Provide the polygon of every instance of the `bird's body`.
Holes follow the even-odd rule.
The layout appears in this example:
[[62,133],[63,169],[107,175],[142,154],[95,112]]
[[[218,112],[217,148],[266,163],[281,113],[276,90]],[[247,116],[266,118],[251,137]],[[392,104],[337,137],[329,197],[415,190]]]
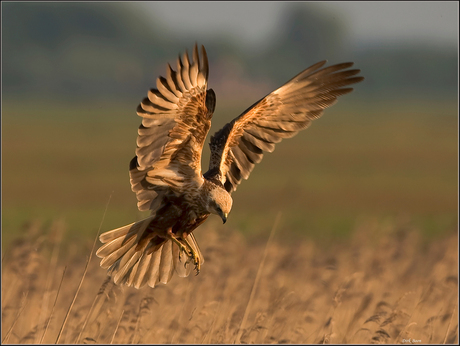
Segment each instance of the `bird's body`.
[[144,220],[101,234],[100,239],[103,244],[96,254],[102,258],[101,267],[108,268],[116,284],[125,284],[139,288],[146,284],[152,287],[158,282],[167,283],[175,270],[179,276],[188,276],[193,266],[199,272],[204,259],[192,232],[212,214],[220,216],[225,223],[233,203],[231,194],[243,179],[247,179],[255,164],[261,161],[264,152],[272,152],[276,143],[285,138],[290,138],[310,125],[311,121],[321,116],[324,109],[335,103],[337,97],[353,90],[346,85],[359,82],[364,78],[355,76],[360,70],[347,70],[353,63],[345,63],[323,68],[325,61],[316,64],[305,70],[279,88],[257,102],[211,137],[211,153],[209,170],[203,174],[201,170],[201,154],[215,108],[216,97],[212,89],[207,89],[208,65],[206,52],[202,46],[201,59],[195,44],[192,62],[186,53],[177,60],[177,72],[168,65],[167,78],[159,77],[157,81],[157,89],[151,89],[138,108],[138,113],[143,119],[138,131],[136,155],[130,162],[130,178],[132,190],[136,193],[139,210],[151,210],[151,215]]

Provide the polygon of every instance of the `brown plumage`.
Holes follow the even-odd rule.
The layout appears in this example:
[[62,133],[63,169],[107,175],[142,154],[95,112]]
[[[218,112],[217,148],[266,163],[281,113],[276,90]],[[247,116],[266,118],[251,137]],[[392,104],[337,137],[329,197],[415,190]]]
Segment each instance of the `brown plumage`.
[[211,137],[211,155],[209,169],[205,174],[201,173],[201,152],[210,127],[215,105],[215,95],[212,89],[207,89],[208,71],[208,62],[205,48],[201,46],[201,57],[195,44],[191,62],[187,53],[178,58],[176,72],[168,65],[166,77],[157,78],[157,89],[151,89],[136,111],[143,119],[138,131],[136,155],[130,162],[130,178],[132,190],[136,193],[139,210],[151,210],[151,217],[102,234],[99,239],[105,244],[98,249],[97,255],[102,258],[101,266],[108,269],[116,283],[139,288],[147,284],[153,288],[157,282],[168,283],[175,270],[180,277],[188,276],[193,265],[198,273],[204,260],[195,238],[192,232],[213,213],[220,216],[225,223],[232,206],[231,194],[243,179],[247,179],[256,163],[260,162],[264,152],[272,152],[276,144],[284,138],[290,138],[309,126],[312,120],[319,118],[325,109],[336,102],[337,97],[352,91],[349,85],[362,81],[363,77],[356,77],[360,70],[350,68],[354,63],[344,63],[323,68],[325,60],[308,68],[282,86],[257,102]]

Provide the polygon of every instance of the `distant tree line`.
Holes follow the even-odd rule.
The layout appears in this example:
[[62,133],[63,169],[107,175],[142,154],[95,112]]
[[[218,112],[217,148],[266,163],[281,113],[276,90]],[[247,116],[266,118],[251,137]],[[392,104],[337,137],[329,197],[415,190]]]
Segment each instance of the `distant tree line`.
[[[83,99],[105,97],[139,97],[158,75],[164,73],[166,61],[174,62],[174,57],[185,48],[191,49],[194,42],[173,35],[161,27],[153,28],[123,3],[12,3],[2,4],[2,74],[3,96],[23,96]],[[347,45],[342,34],[347,27],[337,17],[332,20],[318,11],[308,10],[303,7],[293,7],[289,12],[285,13],[278,32],[266,49],[252,53],[244,52],[232,39],[219,37],[203,42],[212,53],[210,58],[216,67],[222,62],[234,61],[248,80],[263,80],[277,86],[311,64],[327,58],[332,63],[354,60],[366,78],[366,87],[359,92],[363,96],[379,97],[383,95],[419,97],[457,96],[458,70],[458,56],[456,50],[443,50],[433,47],[396,46],[374,47],[353,51]],[[211,70],[211,74],[219,75],[222,71]]]

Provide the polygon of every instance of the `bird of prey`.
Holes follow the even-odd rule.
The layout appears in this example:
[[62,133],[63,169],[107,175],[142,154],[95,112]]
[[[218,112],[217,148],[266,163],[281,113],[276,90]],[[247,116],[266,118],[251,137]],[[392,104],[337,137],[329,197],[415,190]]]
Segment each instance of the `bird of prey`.
[[272,152],[282,139],[292,137],[322,115],[324,109],[334,104],[338,97],[352,91],[349,85],[362,81],[363,77],[357,76],[360,70],[350,68],[354,63],[345,63],[324,67],[326,61],[319,62],[304,70],[282,86],[256,102],[212,136],[210,142],[211,150],[209,168],[203,175],[201,168],[201,156],[206,137],[210,128],[216,102],[215,92],[208,88],[208,61],[206,51],[201,45],[201,56],[195,43],[191,60],[187,51],[177,59],[177,71],[168,64],[165,78],[160,76],[156,82],[156,89],[151,89],[137,108],[137,114],[143,119],[138,131],[136,155],[130,162],[129,169],[131,187],[137,198],[139,211],[151,210],[151,215],[143,220],[103,233],[99,239],[104,244],[97,250],[97,256],[102,258],[100,265],[107,269],[116,284],[123,284],[139,288],[147,284],[152,288],[159,282],[168,283],[175,270],[180,277],[188,276],[193,266],[198,275],[204,259],[196,240],[192,232],[212,214],[218,215],[225,223],[232,207],[232,195],[242,180],[248,178],[255,165],[262,160],[264,152]]

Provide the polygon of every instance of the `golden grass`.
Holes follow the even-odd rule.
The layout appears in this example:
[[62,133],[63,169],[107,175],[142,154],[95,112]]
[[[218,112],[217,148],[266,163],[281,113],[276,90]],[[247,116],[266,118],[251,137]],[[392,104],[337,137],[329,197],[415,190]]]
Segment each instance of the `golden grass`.
[[24,237],[13,242],[2,257],[2,343],[55,343],[59,337],[59,343],[218,343],[458,343],[458,235],[452,231],[442,238],[428,241],[420,236],[420,232],[407,220],[362,220],[358,222],[351,238],[324,246],[309,240],[291,244],[282,241],[284,222],[283,216],[267,242],[268,236],[249,242],[237,231],[200,228],[196,234],[206,259],[200,275],[184,278],[174,277],[170,283],[152,289],[148,287],[139,290],[115,286],[106,279],[105,271],[99,267],[97,258],[92,257],[77,295],[92,244],[88,242],[85,252],[75,244],[63,244],[61,240],[67,226],[56,220],[49,231],[32,221]]

